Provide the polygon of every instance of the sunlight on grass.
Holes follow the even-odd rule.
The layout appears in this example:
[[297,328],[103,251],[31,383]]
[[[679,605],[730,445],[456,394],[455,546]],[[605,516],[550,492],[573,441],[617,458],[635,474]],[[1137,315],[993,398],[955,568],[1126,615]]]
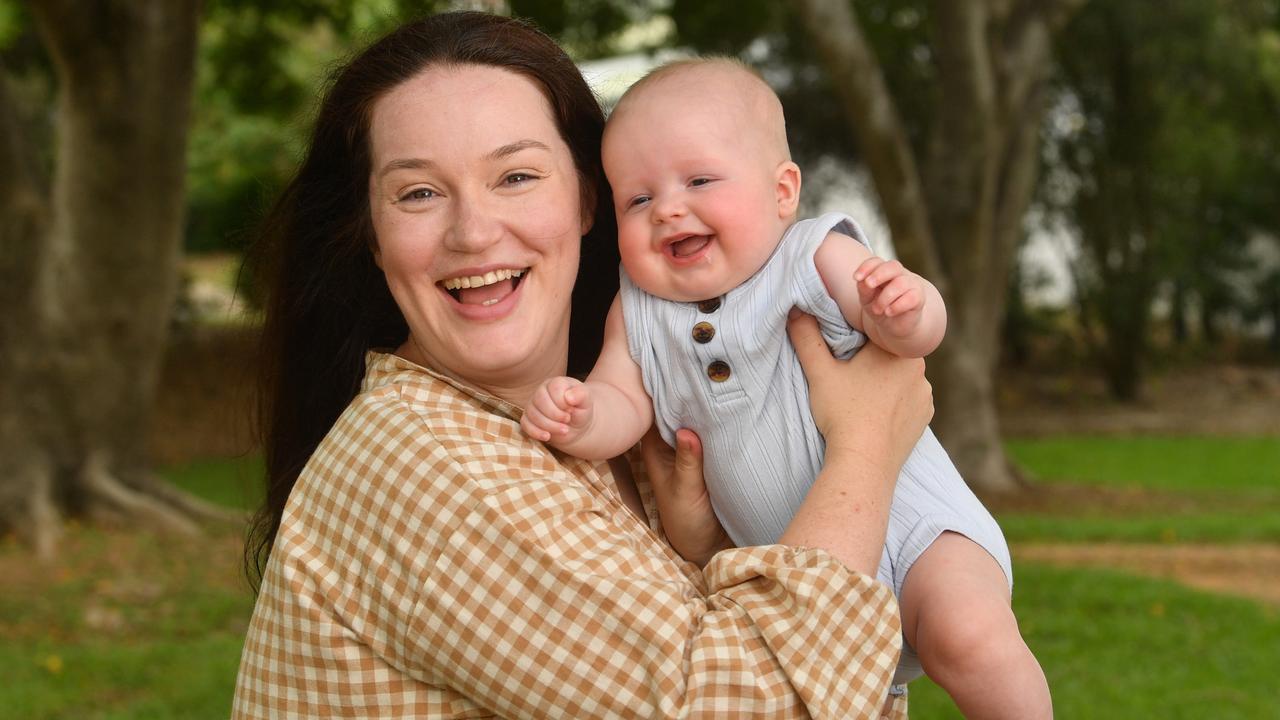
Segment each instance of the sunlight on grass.
[[1037,480],[1045,482],[1063,481],[1116,486],[1136,486],[1168,490],[1216,490],[1225,488],[1280,487],[1280,437],[1145,437],[1058,436],[1048,438],[1008,440],[1005,444],[1012,459],[1032,473]]
[[1010,541],[1223,542],[1280,542],[1280,438],[1196,437],[1119,437],[1067,436],[1006,441],[1009,454],[1038,483],[1049,489],[1070,485],[1093,487],[1111,492],[1099,495],[1094,504],[1032,511],[997,511],[996,516]]
[[[1014,605],[1025,637],[1045,670],[1053,694],[1056,717],[1128,720],[1134,718],[1242,720],[1275,716],[1280,697],[1275,685],[1275,668],[1280,666],[1280,613],[1248,601],[1190,590],[1170,582],[1132,577],[1116,571],[1051,568],[1021,564],[1017,566]],[[948,697],[926,678],[910,685],[911,716],[932,719],[961,717]]]
[[1094,514],[1072,515],[1053,515],[1034,513],[997,513],[997,519],[1009,542],[1130,542],[1153,543],[1203,542],[1228,543],[1257,542],[1280,542],[1280,495],[1263,505],[1242,504],[1236,513],[1202,513],[1191,511],[1184,514],[1156,513],[1148,515],[1128,514],[1123,516]]

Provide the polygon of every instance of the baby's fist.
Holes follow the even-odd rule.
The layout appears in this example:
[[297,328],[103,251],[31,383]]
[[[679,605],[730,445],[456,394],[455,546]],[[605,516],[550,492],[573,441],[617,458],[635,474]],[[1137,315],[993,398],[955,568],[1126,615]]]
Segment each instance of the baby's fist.
[[544,381],[536,390],[521,420],[522,429],[531,437],[544,442],[569,440],[578,435],[590,423],[590,410],[589,395],[581,382],[573,378],[561,376]]
[[889,261],[876,257],[866,259],[855,271],[854,276],[857,283],[859,298],[864,311],[878,318],[886,319],[904,316],[922,310],[925,298],[922,278],[906,269],[897,260]]

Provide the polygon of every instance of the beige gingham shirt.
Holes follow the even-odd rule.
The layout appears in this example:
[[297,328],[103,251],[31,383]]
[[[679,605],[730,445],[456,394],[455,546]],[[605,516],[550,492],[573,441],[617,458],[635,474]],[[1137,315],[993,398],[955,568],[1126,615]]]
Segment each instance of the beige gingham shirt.
[[[234,718],[342,717],[365,718],[577,718],[878,717],[901,644],[896,604],[886,587],[849,570],[822,550],[770,546],[725,550],[702,569],[680,559],[664,541],[645,478],[636,478],[650,521],[645,525],[624,505],[607,463],[592,463],[553,452],[520,432],[520,409],[389,354],[370,353],[363,388],[305,467],[289,499],[248,630],[233,705]],[[892,718],[906,718],[905,697],[894,703]]]

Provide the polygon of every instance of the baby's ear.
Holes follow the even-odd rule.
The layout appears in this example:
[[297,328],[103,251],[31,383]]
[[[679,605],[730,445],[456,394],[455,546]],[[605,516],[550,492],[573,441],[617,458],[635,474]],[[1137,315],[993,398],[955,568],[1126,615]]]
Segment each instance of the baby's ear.
[[780,164],[776,171],[776,193],[780,218],[789,218],[795,215],[797,211],[801,186],[801,173],[797,163],[788,160]]

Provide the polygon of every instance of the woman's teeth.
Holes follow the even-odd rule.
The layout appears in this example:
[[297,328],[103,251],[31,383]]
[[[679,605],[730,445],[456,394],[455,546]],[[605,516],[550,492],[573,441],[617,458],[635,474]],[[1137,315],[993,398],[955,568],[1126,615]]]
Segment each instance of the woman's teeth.
[[482,276],[466,276],[448,279],[443,282],[444,289],[452,291],[456,290],[482,287],[501,281],[513,278],[519,278],[526,270],[517,270],[503,269],[495,271],[491,271]]

